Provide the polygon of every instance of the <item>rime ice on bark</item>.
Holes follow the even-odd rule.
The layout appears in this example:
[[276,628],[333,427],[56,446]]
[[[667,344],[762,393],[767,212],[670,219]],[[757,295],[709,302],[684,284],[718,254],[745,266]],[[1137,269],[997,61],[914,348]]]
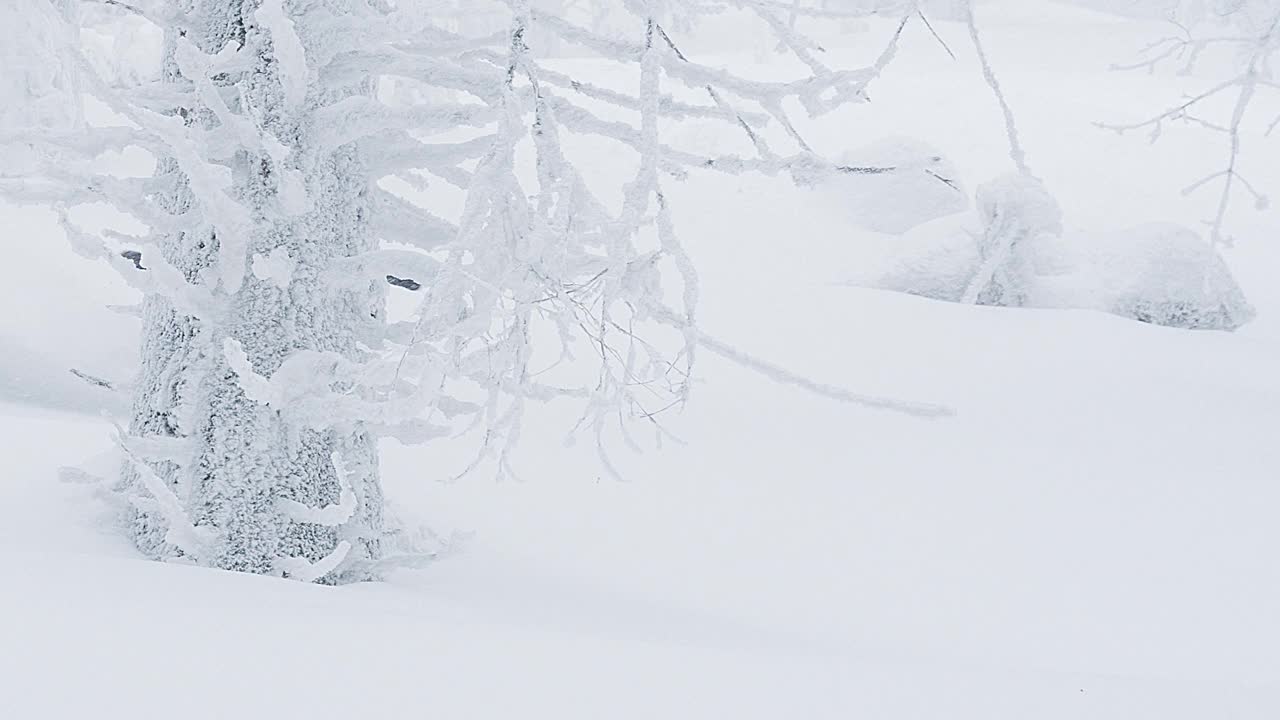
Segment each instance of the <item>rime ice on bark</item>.
[[[361,417],[337,415],[312,423],[252,396],[221,350],[223,340],[234,340],[253,371],[270,376],[299,353],[322,351],[357,364],[365,358],[356,341],[379,316],[383,284],[371,281],[334,288],[323,276],[332,262],[377,248],[377,239],[368,232],[369,177],[353,146],[317,151],[309,140],[310,112],[302,106],[308,82],[300,41],[279,2],[258,8],[238,0],[206,0],[189,5],[182,37],[171,31],[165,84],[111,95],[141,125],[145,146],[161,158],[158,186],[146,216],[155,231],[145,251],[149,295],[144,310],[144,357],[130,432],[134,438],[186,437],[194,449],[188,458],[149,459],[149,467],[132,463],[125,469],[125,490],[145,500],[159,477],[182,506],[184,516],[208,537],[199,553],[174,540],[174,513],[153,511],[147,502],[140,503],[132,524],[140,547],[158,557],[180,556],[217,567],[327,581],[364,576],[380,555],[382,506],[372,434]],[[318,87],[330,102],[366,92],[366,81]],[[134,99],[149,94],[164,97],[180,109],[159,114]],[[343,522],[333,522],[328,507],[343,507]],[[347,458],[340,478],[332,457]],[[170,283],[153,282],[172,267]]]

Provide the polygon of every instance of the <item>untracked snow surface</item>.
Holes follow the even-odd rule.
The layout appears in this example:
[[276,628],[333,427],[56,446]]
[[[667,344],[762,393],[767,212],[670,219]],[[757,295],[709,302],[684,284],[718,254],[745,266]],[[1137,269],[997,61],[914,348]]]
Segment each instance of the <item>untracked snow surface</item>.
[[[892,239],[854,228],[832,192],[795,189],[782,179],[697,176],[669,188],[677,226],[702,276],[703,330],[822,383],[953,407],[955,416],[927,421],[831,403],[703,353],[692,403],[663,421],[677,438],[654,450],[648,428],[634,427],[643,455],[616,440],[611,457],[626,481],[610,480],[587,441],[565,448],[575,407],[533,408],[514,462],[522,481],[493,482],[487,470],[450,482],[476,450],[477,437],[419,447],[384,444],[383,466],[391,507],[407,526],[431,528],[443,551],[426,569],[397,571],[385,582],[333,588],[144,561],[109,529],[110,508],[62,465],[112,473],[109,414],[120,414],[119,400],[69,374],[70,367],[112,382],[127,381],[135,321],[104,306],[134,301],[102,268],[72,255],[49,213],[0,205],[6,248],[0,328],[0,507],[0,718],[414,718],[1090,720],[1273,720],[1280,717],[1280,299],[1277,212],[1235,211],[1236,245],[1224,254],[1259,316],[1237,333],[1171,330],[1094,312],[969,307],[847,285],[883,256]],[[1018,0],[980,4],[990,53],[1019,119],[1031,164],[1062,204],[1066,225],[1115,230],[1157,220],[1195,226],[1212,211],[1212,195],[1183,197],[1178,190],[1225,161],[1225,142],[1192,129],[1170,129],[1157,146],[1097,130],[1092,121],[1139,119],[1209,77],[1133,76],[1106,72],[1165,29],[1054,4]],[[953,62],[921,26],[910,27],[902,53],[866,104],[800,129],[832,155],[905,134],[935,144],[971,188],[1008,170],[1001,119],[967,48],[962,26],[935,23],[960,58]],[[1280,191],[1280,169],[1251,136],[1253,182]],[[864,45],[874,54],[888,25],[870,24]],[[672,142],[699,142],[699,127],[675,127]],[[597,175],[614,180],[633,171],[598,161]],[[608,70],[570,59],[583,74]],[[288,275],[264,259],[262,272]]]

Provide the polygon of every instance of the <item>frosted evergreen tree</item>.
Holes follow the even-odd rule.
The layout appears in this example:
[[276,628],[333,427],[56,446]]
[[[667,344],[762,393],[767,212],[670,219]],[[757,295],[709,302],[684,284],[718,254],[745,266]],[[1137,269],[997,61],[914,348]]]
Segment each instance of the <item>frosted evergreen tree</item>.
[[[104,127],[23,117],[5,123],[0,150],[22,153],[23,162],[0,171],[0,192],[23,201],[53,204],[77,250],[110,263],[144,293],[142,359],[129,427],[118,432],[126,463],[119,489],[129,503],[132,536],[150,557],[325,583],[367,578],[401,557],[387,543],[375,438],[427,441],[469,421],[486,429],[481,456],[506,474],[526,403],[568,396],[583,404],[578,431],[592,433],[606,469],[604,423],[623,416],[656,426],[660,413],[687,400],[696,351],[718,352],[778,380],[844,400],[923,415],[939,414],[937,407],[862,396],[803,380],[707,336],[697,328],[698,278],[673,229],[665,185],[695,171],[782,173],[807,183],[835,173],[894,173],[898,169],[837,166],[813,152],[788,117],[794,104],[815,115],[858,100],[892,58],[903,27],[917,15],[913,2],[899,4],[900,19],[873,65],[848,71],[829,68],[773,0],[731,0],[727,4],[756,15],[807,68],[792,81],[759,81],[705,65],[684,54],[664,21],[715,9],[696,3],[623,1],[634,31],[630,37],[607,35],[519,0],[501,3],[508,23],[500,32],[471,36],[440,25],[432,2],[360,0],[104,0],[108,9],[144,18],[166,34],[162,78],[136,86],[112,86],[92,70],[76,47],[74,3],[25,0],[56,33],[16,52],[52,60],[57,72],[13,91],[31,102],[74,105],[82,92],[109,106],[119,122]],[[560,147],[565,132],[607,138],[640,159],[618,209],[602,201]],[[639,91],[594,85],[542,66],[529,39],[544,36],[635,67]],[[701,156],[662,143],[659,123],[684,117],[712,120],[745,135],[753,155]],[[562,360],[594,358],[590,382],[552,386],[529,367],[538,328],[555,330]],[[148,226],[146,235],[84,233],[69,218],[70,207],[104,201]],[[143,148],[157,160],[151,177],[121,177],[98,169],[97,157],[125,147]],[[448,184],[466,193],[457,217],[438,216],[410,198]],[[387,322],[385,299],[390,290],[420,292],[420,309],[412,321]],[[517,170],[517,147],[533,149],[533,173]],[[668,307],[663,280],[678,283],[680,306]],[[705,101],[681,100],[693,88]],[[417,91],[391,92],[394,82]]]

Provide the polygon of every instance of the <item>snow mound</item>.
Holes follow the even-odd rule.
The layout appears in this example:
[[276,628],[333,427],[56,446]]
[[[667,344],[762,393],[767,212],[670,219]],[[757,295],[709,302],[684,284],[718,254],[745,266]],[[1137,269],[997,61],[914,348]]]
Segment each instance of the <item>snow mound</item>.
[[863,173],[844,173],[823,183],[817,191],[830,198],[833,206],[840,208],[846,220],[860,227],[887,234],[901,234],[915,227],[940,217],[963,211],[968,207],[968,200],[958,179],[958,170],[936,148],[914,139],[893,137],[845,153],[838,158],[838,165],[853,168],[893,168],[891,172],[875,174]]
[[869,284],[882,289],[897,291],[950,302],[959,302],[980,263],[977,235],[982,231],[972,217],[966,214],[953,214],[919,225],[901,236],[882,275],[871,280]]

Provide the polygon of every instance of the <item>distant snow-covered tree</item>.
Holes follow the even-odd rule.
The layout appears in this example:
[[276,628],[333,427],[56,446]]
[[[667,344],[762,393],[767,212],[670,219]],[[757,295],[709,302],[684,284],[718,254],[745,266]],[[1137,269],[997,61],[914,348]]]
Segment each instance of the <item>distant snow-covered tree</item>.
[[[1242,192],[1251,197],[1257,210],[1267,210],[1270,202],[1265,190],[1254,186],[1240,168],[1245,133],[1257,96],[1265,93],[1280,96],[1280,81],[1275,64],[1280,57],[1280,0],[1183,0],[1171,12],[1177,33],[1148,45],[1143,59],[1116,69],[1156,71],[1162,65],[1175,65],[1184,74],[1190,74],[1206,52],[1224,52],[1231,60],[1232,71],[1203,90],[1185,97],[1149,118],[1127,123],[1103,123],[1103,127],[1121,132],[1146,130],[1154,143],[1168,124],[1185,123],[1224,137],[1226,146],[1225,167],[1188,185],[1185,194],[1216,185],[1219,189],[1211,216],[1207,221],[1211,246],[1231,242],[1225,227],[1234,196]],[[1280,115],[1257,120],[1268,137],[1280,126]]]
[[[593,434],[603,456],[605,422],[625,416],[649,423],[687,398],[697,351],[720,353],[781,380],[838,398],[929,416],[939,408],[854,395],[805,381],[708,337],[697,328],[699,282],[672,224],[668,185],[692,172],[787,174],[800,183],[849,172],[919,172],[919,168],[845,168],[816,155],[789,119],[797,107],[816,115],[858,100],[893,56],[898,36],[916,12],[907,2],[878,60],[866,68],[833,69],[784,21],[785,6],[775,0],[725,0],[762,21],[807,70],[791,80],[757,80],[701,63],[684,53],[664,17],[709,10],[703,3],[624,0],[629,35],[605,34],[526,0],[504,0],[505,25],[497,32],[468,33],[444,23],[435,0],[98,0],[105,9],[153,24],[165,37],[160,78],[138,83],[97,73],[78,43],[72,0],[25,0],[13,22],[36,20],[43,34],[14,49],[25,79],[6,88],[6,106],[29,109],[0,127],[0,153],[22,153],[23,163],[0,168],[0,192],[19,201],[53,204],[74,247],[111,264],[144,293],[142,359],[129,426],[118,433],[126,464],[121,484],[135,541],[149,556],[322,583],[365,578],[399,558],[387,539],[375,439],[383,435],[416,442],[447,434],[461,422],[484,427],[482,455],[507,473],[526,404],[567,396],[583,404],[579,429]],[[636,163],[619,204],[606,203],[565,151],[570,136],[593,136],[611,142]],[[533,37],[548,37],[631,67],[635,82],[611,88],[543,65]],[[675,149],[662,141],[661,124],[684,118],[713,119],[750,140],[751,155],[713,155]],[[531,362],[544,330],[554,331],[562,362],[585,354],[595,366],[588,382],[552,385]],[[146,234],[87,233],[70,220],[70,207],[104,202],[146,224]],[[102,168],[101,155],[126,148],[142,148],[156,161],[152,175],[128,178]],[[74,107],[83,93],[106,105],[112,117],[89,125],[76,113],[51,123],[45,108]],[[385,299],[391,289],[421,294],[413,319],[388,321]],[[464,199],[460,211],[431,207],[450,187]],[[419,86],[423,93],[387,92],[388,79]],[[517,156],[528,150],[534,162],[527,170]]]

